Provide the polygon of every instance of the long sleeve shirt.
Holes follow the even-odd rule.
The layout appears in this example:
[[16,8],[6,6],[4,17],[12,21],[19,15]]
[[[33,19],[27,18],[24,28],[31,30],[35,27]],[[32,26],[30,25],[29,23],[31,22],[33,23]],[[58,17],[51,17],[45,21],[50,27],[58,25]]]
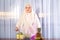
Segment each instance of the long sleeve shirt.
[[21,32],[25,34],[26,35],[32,36],[33,35],[37,32],[37,28],[41,28],[41,25],[39,20],[36,14],[34,13],[23,13],[20,18],[19,21],[18,21],[16,26],[19,27],[20,31]]

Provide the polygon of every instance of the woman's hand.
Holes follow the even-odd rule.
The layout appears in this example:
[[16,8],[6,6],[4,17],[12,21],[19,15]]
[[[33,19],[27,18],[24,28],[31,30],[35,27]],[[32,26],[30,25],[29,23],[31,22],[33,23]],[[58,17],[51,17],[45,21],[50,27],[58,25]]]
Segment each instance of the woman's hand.
[[16,31],[19,31],[19,29],[20,28],[16,27]]

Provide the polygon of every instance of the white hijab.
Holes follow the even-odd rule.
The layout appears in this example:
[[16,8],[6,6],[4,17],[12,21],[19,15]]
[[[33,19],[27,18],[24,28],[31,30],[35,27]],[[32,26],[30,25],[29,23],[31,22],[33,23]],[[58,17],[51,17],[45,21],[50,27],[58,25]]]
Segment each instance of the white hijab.
[[36,33],[38,26],[40,29],[41,26],[39,20],[37,16],[33,11],[30,13],[26,13],[25,10],[24,11],[20,17],[20,18],[16,26],[20,27],[20,32],[24,33],[26,35],[27,33],[30,37]]

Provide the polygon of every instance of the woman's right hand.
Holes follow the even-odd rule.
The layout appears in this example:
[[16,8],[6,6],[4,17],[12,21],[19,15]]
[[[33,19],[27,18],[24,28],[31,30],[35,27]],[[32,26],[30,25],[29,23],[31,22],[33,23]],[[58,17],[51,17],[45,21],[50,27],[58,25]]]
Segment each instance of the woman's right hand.
[[20,28],[16,27],[16,31],[19,31],[19,29]]

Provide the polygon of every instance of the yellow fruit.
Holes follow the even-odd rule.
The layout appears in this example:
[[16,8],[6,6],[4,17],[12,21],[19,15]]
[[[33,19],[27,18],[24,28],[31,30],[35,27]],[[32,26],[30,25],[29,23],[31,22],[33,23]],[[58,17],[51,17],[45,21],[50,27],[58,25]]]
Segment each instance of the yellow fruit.
[[20,39],[20,35],[18,33],[16,36],[17,39]]
[[20,39],[23,39],[24,37],[24,35],[20,35]]

